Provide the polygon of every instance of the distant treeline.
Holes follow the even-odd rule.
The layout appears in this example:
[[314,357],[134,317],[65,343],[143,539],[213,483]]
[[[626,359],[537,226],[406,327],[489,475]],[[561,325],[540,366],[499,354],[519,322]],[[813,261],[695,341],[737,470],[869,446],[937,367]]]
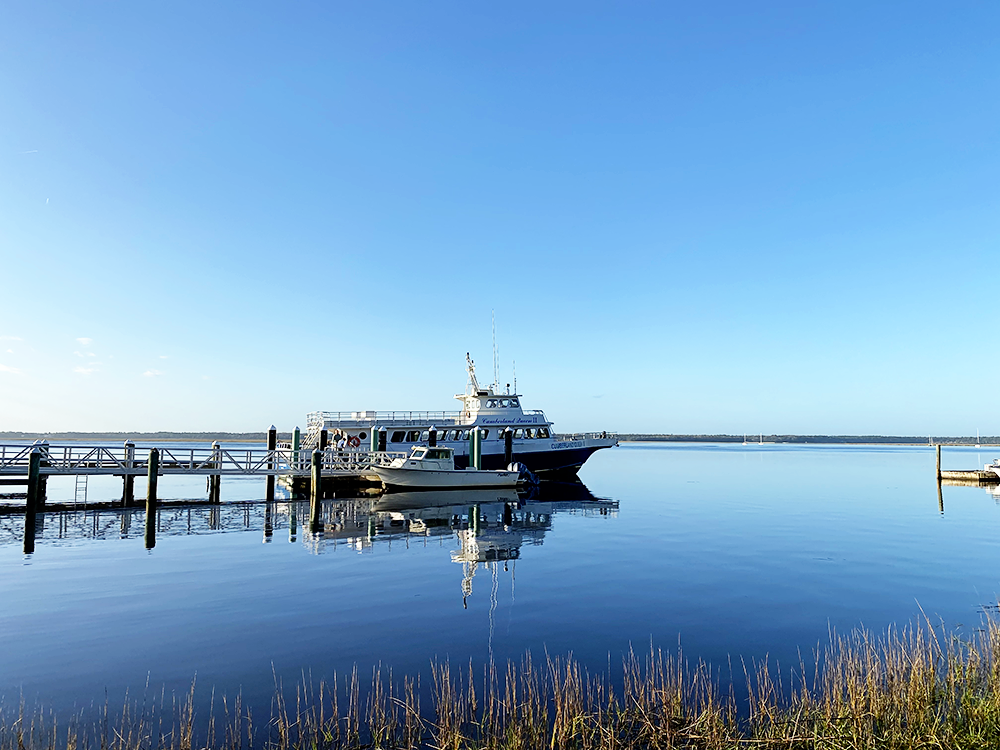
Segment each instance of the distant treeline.
[[[763,443],[793,443],[842,444],[905,444],[928,445],[932,444],[953,445],[977,445],[977,437],[931,436],[840,435],[772,435],[762,436]],[[742,443],[758,443],[761,439],[760,435],[747,436],[739,435],[717,435],[643,434],[619,433],[618,438],[622,441],[695,442]],[[1000,437],[988,437],[978,437],[978,443],[984,445],[1000,445]]]
[[[267,442],[265,432],[157,432],[52,432],[42,433],[7,431],[0,431],[0,440],[31,440],[42,439],[51,441],[56,440],[79,441],[124,441],[129,439],[150,441],[247,442]],[[291,433],[278,432],[278,439],[291,440]]]

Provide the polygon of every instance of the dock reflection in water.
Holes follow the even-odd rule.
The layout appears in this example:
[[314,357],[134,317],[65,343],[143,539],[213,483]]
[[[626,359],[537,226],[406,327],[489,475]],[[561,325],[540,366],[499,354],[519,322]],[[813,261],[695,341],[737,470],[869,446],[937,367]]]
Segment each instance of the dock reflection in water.
[[44,555],[46,545],[74,544],[86,541],[144,539],[148,549],[168,537],[260,531],[264,543],[270,543],[277,537],[286,537],[289,543],[300,542],[315,555],[345,546],[362,553],[376,545],[413,542],[433,538],[453,538],[456,548],[450,552],[451,561],[463,565],[462,599],[472,594],[472,580],[480,566],[519,559],[522,545],[541,545],[555,514],[616,516],[619,502],[595,497],[582,483],[544,483],[530,498],[511,490],[467,490],[400,492],[380,496],[323,501],[318,533],[310,533],[308,527],[309,505],[308,501],[245,502],[211,505],[158,508],[154,525],[147,525],[144,508],[81,510],[38,514],[32,518],[10,515],[0,516],[0,545],[23,545],[29,554]]

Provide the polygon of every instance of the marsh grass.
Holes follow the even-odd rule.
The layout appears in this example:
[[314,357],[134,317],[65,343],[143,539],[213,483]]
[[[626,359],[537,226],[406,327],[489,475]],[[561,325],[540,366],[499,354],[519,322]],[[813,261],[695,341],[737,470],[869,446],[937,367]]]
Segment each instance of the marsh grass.
[[27,710],[24,704],[0,712],[0,750],[240,750],[261,747],[277,750],[360,750],[364,748],[458,750],[600,750],[694,748],[818,748],[838,750],[861,748],[1000,748],[1000,626],[989,617],[971,638],[962,639],[926,622],[874,636],[861,630],[843,636],[832,632],[827,646],[787,672],[765,661],[728,667],[747,686],[745,704],[706,663],[688,663],[682,655],[653,650],[642,656],[630,652],[614,675],[588,673],[571,655],[534,660],[530,654],[503,667],[433,663],[430,670],[430,711],[421,711],[421,684],[416,678],[395,679],[391,671],[378,665],[364,682],[356,669],[344,678],[316,682],[308,673],[289,689],[276,678],[269,720],[257,727],[241,698],[211,697],[199,718],[194,686],[184,695],[127,700],[119,712],[105,705],[88,721],[81,712],[60,726],[53,713]]

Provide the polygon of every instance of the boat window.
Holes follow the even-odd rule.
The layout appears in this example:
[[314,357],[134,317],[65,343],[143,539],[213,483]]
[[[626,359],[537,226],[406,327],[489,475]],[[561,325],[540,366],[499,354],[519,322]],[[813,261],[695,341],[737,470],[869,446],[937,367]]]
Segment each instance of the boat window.
[[415,442],[420,440],[420,431],[416,430],[412,430],[407,433],[407,442]]
[[390,442],[395,443],[399,443],[404,441],[405,435],[405,431],[394,431],[391,436]]
[[487,408],[496,408],[497,404],[497,400],[495,399],[490,399],[487,403]]
[[447,449],[430,449],[427,455],[428,458],[437,459],[448,459],[451,455],[451,451]]
[[366,432],[363,431],[359,433],[358,437],[363,440],[367,439],[368,436]]
[[425,441],[429,440],[429,431],[426,430],[421,433],[420,439],[421,441]]
[[505,408],[509,406],[510,402],[508,399],[504,398],[499,401],[500,406]]
[[469,438],[470,432],[469,430],[465,430],[463,431],[462,432],[461,439],[466,440]]
[[489,428],[483,428],[482,430],[482,434],[481,436],[484,440],[488,438],[490,432]]
[[518,428],[514,430],[514,436],[513,434],[514,439],[521,439],[523,434],[523,430],[520,428]]
[[531,439],[529,438],[534,438],[534,430],[531,428],[526,428],[525,431],[525,437]]
[[510,400],[510,406],[513,407],[519,407],[519,403],[517,398],[513,398],[511,399]]
[[413,458],[420,459],[424,458],[427,452],[427,448],[418,448],[413,453]]
[[543,427],[538,429],[537,436],[539,438],[544,438],[546,439],[550,437],[548,429]]

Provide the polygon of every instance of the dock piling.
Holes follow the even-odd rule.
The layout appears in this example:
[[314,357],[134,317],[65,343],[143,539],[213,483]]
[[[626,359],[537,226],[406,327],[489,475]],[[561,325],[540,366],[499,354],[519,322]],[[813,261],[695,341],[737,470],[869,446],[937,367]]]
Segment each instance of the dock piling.
[[378,443],[377,452],[386,452],[387,448],[387,432],[386,428],[380,427],[378,431]]
[[329,444],[329,433],[327,429],[323,428],[320,432],[319,444],[319,448],[321,451],[325,451]]
[[[221,501],[221,475],[217,474],[212,474],[209,478],[209,503],[218,505]],[[213,457],[212,455],[212,467],[219,471],[221,464],[220,445],[217,441],[212,444]]]
[[428,436],[428,447],[436,447],[437,443],[437,431],[436,427],[432,425],[429,429]]
[[30,453],[26,505],[27,509],[33,514],[42,507],[40,496],[42,490],[40,469],[41,467],[41,452],[39,448],[35,446]]
[[312,533],[318,532],[319,528],[320,513],[322,493],[322,463],[323,453],[317,449],[312,452],[311,475],[310,529]]
[[936,476],[939,482],[942,476],[941,469],[941,444],[936,444]]
[[[273,473],[269,473],[266,478],[266,483],[265,500],[269,503],[274,501],[275,497],[275,477]],[[267,433],[267,451],[275,451],[277,448],[277,431],[275,425],[271,425]],[[275,462],[273,456],[268,462],[268,469],[272,471],[275,469]]]
[[149,454],[147,466],[147,511],[151,502],[155,508],[157,500],[157,487],[159,471],[159,450],[156,448],[151,448]]
[[127,440],[124,444],[125,451],[123,484],[122,507],[130,507],[134,505],[134,475],[130,473],[134,465],[134,458],[135,448],[134,444],[131,440]]
[[149,453],[148,462],[145,531],[145,541],[147,549],[152,549],[155,544],[155,528],[157,509],[157,489],[159,470],[159,452],[157,448],[152,448]]
[[512,442],[513,438],[513,431],[508,427],[503,430],[504,448],[504,465],[506,469],[513,461],[513,446]]

